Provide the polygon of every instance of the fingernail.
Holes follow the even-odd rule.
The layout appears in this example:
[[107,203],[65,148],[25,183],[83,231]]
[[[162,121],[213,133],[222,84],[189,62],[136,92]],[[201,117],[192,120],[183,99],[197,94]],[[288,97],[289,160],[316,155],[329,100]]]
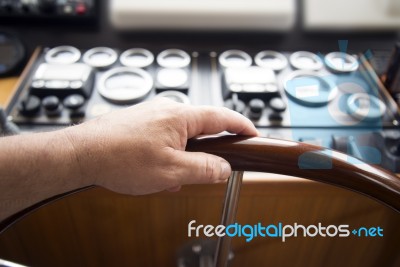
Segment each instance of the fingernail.
[[225,161],[222,161],[221,166],[221,175],[220,180],[224,180],[228,179],[231,173],[231,167],[229,163]]

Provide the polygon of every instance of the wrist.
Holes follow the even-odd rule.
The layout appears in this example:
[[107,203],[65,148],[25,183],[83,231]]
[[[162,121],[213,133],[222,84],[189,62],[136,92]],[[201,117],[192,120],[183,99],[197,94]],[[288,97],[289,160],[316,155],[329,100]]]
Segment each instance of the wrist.
[[95,178],[91,171],[92,166],[90,166],[87,156],[91,154],[87,150],[88,143],[84,139],[78,132],[79,131],[78,126],[74,126],[61,130],[56,133],[61,135],[61,138],[59,138],[63,143],[63,153],[70,166],[67,179],[75,179],[77,183],[77,187],[81,187],[93,185],[95,184]]

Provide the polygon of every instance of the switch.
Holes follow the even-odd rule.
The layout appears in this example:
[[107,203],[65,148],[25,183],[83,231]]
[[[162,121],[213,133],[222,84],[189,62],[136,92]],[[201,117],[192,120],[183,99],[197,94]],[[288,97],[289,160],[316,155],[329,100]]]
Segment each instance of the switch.
[[72,110],[76,110],[80,108],[84,105],[85,101],[84,97],[81,95],[77,94],[73,94],[65,98],[63,103],[65,107],[70,109]]
[[269,105],[273,111],[278,112],[278,113],[281,112],[285,111],[287,106],[286,105],[282,98],[278,97],[275,97],[270,100]]
[[28,96],[26,99],[21,102],[20,109],[21,114],[25,116],[35,116],[40,110],[40,105],[41,103],[39,98],[35,96],[31,95],[33,96]]
[[42,105],[45,111],[48,116],[59,116],[61,113],[61,107],[59,98],[55,96],[46,96],[42,101]]
[[260,119],[263,111],[265,107],[265,102],[260,99],[252,99],[249,103],[249,116],[253,119]]

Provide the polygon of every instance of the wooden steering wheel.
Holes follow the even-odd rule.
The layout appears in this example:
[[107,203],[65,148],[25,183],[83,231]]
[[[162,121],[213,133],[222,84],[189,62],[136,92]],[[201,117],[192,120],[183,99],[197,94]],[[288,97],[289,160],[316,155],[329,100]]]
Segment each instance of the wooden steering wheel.
[[[189,140],[187,147],[188,151],[204,152],[214,154],[226,159],[231,165],[234,171],[252,171],[273,173],[300,177],[341,187],[363,194],[380,202],[400,213],[400,179],[394,174],[379,167],[368,164],[342,153],[308,144],[290,141],[257,137],[253,138],[238,136],[229,135],[225,136],[203,136]],[[240,189],[241,177],[240,173],[234,172],[228,184],[222,221],[225,224],[232,223],[235,218],[235,212],[237,207],[238,193]],[[51,201],[82,190],[82,188],[45,201],[15,215],[0,223],[0,233],[17,220],[31,211]],[[215,266],[219,267],[226,266],[227,259],[230,245],[230,241],[221,239],[217,249]]]

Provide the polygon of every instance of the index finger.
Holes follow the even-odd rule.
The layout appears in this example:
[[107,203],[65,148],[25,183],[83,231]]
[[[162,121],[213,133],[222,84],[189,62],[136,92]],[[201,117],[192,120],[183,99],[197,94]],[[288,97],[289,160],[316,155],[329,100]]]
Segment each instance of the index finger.
[[251,121],[239,113],[223,107],[197,106],[199,107],[192,107],[190,112],[185,113],[186,117],[188,138],[191,138],[201,134],[216,134],[225,131],[242,135],[257,136],[258,132],[257,130]]

